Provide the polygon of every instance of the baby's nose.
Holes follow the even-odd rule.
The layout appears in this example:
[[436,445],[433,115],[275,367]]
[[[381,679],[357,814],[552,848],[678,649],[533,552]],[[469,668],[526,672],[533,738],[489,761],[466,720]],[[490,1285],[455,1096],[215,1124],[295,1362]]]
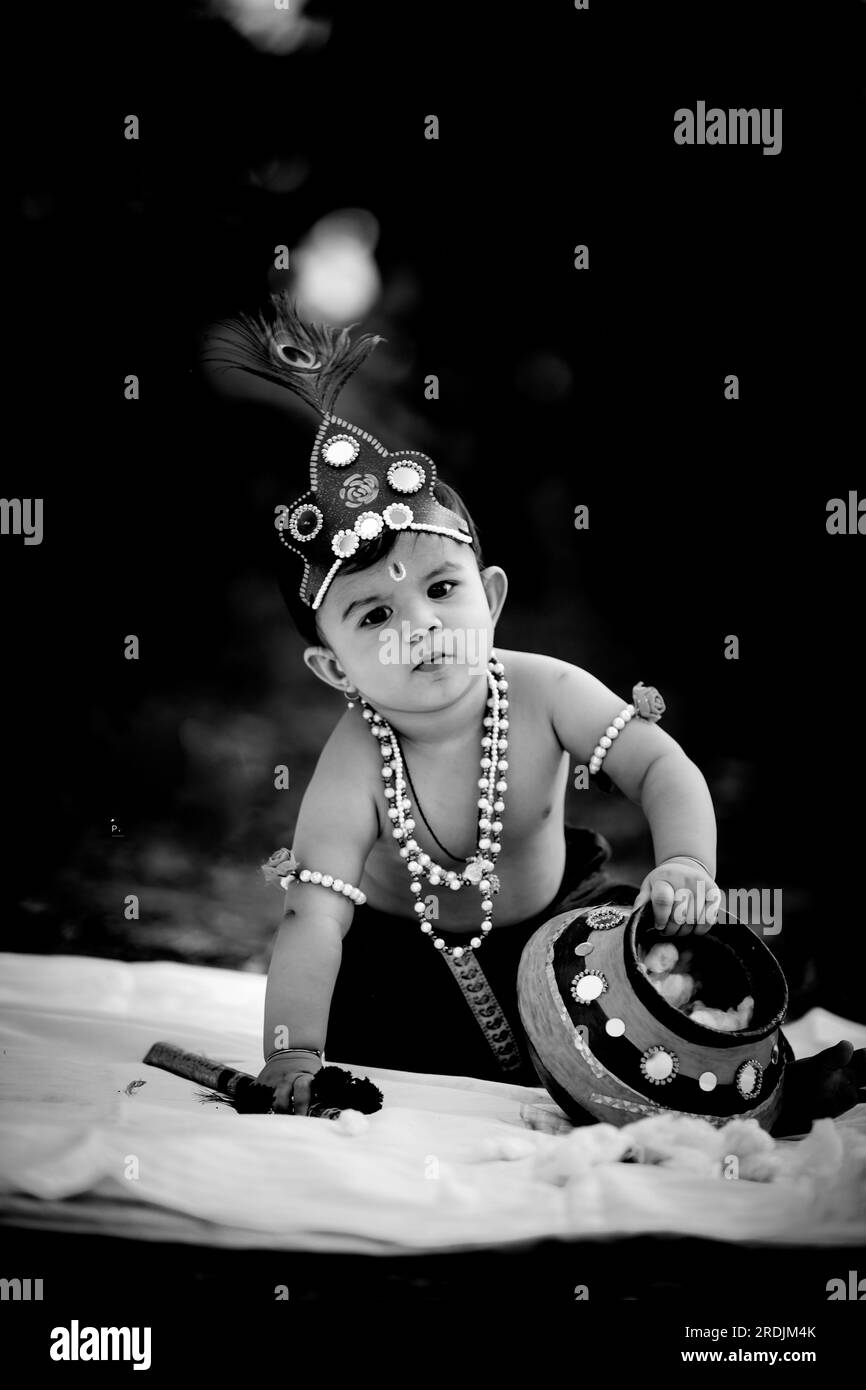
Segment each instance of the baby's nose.
[[425,623],[411,628],[411,640],[413,641],[422,639],[430,632],[438,630],[443,626],[440,618],[434,617]]

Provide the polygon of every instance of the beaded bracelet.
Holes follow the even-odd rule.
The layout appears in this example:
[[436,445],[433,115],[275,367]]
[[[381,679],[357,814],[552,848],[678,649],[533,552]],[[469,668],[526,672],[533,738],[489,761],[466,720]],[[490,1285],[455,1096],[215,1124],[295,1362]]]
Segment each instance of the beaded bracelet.
[[324,1053],[323,1049],[309,1048],[300,1047],[302,1048],[278,1048],[269,1053],[265,1059],[265,1064],[267,1064],[276,1057],[280,1057],[296,1053],[313,1054],[317,1056],[320,1060],[324,1060]]
[[290,871],[285,877],[284,883],[298,880],[329,888],[337,893],[347,897],[356,904],[360,906],[366,904],[366,895],[358,888],[331,875],[305,869]]
[[366,902],[366,895],[358,888],[334,876],[317,871],[301,868],[293,852],[282,848],[273,853],[270,858],[261,868],[267,882],[277,882],[285,889],[291,881],[299,880],[328,888],[348,898],[360,907]]
[[609,749],[619,733],[635,715],[635,709],[633,705],[627,705],[608,727],[596,746],[589,761],[589,771],[591,775],[597,774]]
[[589,771],[591,775],[597,774],[607,753],[614,741],[632,718],[637,717],[650,722],[658,722],[665,709],[665,704],[657,689],[639,683],[634,686],[632,691],[633,703],[626,706],[607,728],[594,749],[589,762]]

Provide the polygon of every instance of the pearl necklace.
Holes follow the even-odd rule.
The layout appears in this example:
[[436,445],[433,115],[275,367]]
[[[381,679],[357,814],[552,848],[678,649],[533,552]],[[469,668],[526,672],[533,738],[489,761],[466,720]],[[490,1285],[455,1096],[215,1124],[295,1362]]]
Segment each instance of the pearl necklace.
[[[481,894],[481,934],[471,937],[470,947],[477,950],[492,929],[493,895],[499,891],[499,880],[495,872],[495,858],[501,851],[502,814],[507,783],[502,775],[507,771],[508,763],[502,755],[507,748],[508,683],[504,676],[504,666],[492,651],[488,664],[487,678],[489,690],[481,747],[481,768],[477,849],[475,853],[467,858],[467,867],[461,872],[445,868],[433,861],[411,836],[416,824],[411,817],[411,802],[406,792],[403,758],[397,738],[388,721],[361,696],[362,715],[369,723],[371,734],[379,741],[383,764],[381,771],[393,836],[400,844],[399,855],[405,860],[410,879],[410,890],[416,897],[413,910],[421,917],[426,913],[426,906],[418,897],[422,890],[421,877],[426,877],[431,885],[445,884],[453,892],[468,886],[477,887]],[[447,946],[443,938],[434,935],[430,921],[421,921],[420,928],[438,950],[459,959],[467,948]]]

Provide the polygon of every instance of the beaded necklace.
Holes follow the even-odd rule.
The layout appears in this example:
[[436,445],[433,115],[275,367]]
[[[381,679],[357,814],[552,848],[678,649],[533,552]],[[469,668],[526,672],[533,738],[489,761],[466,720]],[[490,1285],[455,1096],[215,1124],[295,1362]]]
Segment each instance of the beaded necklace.
[[[426,905],[420,901],[422,876],[433,886],[444,884],[453,892],[465,887],[477,887],[481,895],[480,935],[471,937],[470,947],[477,950],[492,928],[493,897],[501,887],[495,871],[495,858],[501,851],[502,814],[505,806],[507,760],[502,756],[508,745],[508,683],[504,676],[504,666],[493,651],[488,662],[487,678],[489,690],[481,747],[481,768],[477,849],[474,854],[467,857],[466,868],[459,872],[436,864],[411,836],[416,824],[411,817],[411,801],[406,792],[404,776],[406,769],[398,739],[388,721],[361,696],[362,716],[369,722],[371,734],[379,741],[383,764],[381,771],[393,837],[398,841],[400,857],[404,859],[410,879],[410,891],[415,895],[414,910],[420,917],[426,913]],[[420,928],[438,951],[460,958],[467,948],[447,945],[442,937],[434,936],[430,921],[420,921]]]
[[431,837],[448,858],[459,861],[462,857],[454,854],[448,850],[436,835],[425,814],[413,782],[408,764],[398,739],[398,744],[403,760],[403,766],[416,807]]

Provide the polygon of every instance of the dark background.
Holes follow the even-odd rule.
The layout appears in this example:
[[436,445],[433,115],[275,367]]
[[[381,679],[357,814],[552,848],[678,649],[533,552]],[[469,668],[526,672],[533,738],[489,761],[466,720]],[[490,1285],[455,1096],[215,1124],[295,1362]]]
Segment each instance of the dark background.
[[[9,62],[24,78],[12,131],[11,174],[20,213],[8,264],[13,376],[2,495],[45,498],[44,544],[0,537],[3,591],[4,949],[189,960],[265,970],[280,897],[262,884],[258,864],[291,837],[298,803],[342,703],[309,674],[274,580],[273,506],[304,491],[316,418],[276,392],[243,399],[218,394],[198,371],[198,336],[219,317],[266,304],[276,243],[296,247],[316,220],[340,208],[365,208],[378,220],[381,293],[360,327],[388,338],[341,398],[339,412],[386,442],[428,451],[476,515],[488,562],[506,567],[511,586],[497,644],[545,651],[587,667],[626,700],[636,680],[658,685],[668,704],[664,726],[705,771],[718,812],[720,885],[783,889],[784,930],[769,943],[788,973],[794,1016],[814,1004],[865,1020],[860,793],[864,775],[859,651],[863,538],[826,533],[827,500],[866,486],[862,461],[862,325],[857,170],[862,174],[862,5],[602,5],[577,13],[568,0],[527,7],[321,3],[305,11],[331,27],[326,41],[280,57],[261,52],[206,6],[115,9],[109,23],[74,15],[24,18]],[[719,107],[783,107],[783,149],[675,146],[672,113],[702,100]],[[639,878],[653,865],[642,813],[619,797],[570,791],[566,816],[610,836],[621,873]],[[141,920],[123,920],[125,894],[141,895]],[[122,399],[126,374],[141,376],[141,401]],[[289,764],[291,790],[274,791],[272,767]],[[140,116],[141,140],[122,138],[126,114]],[[572,268],[576,244],[589,244],[590,271]],[[589,505],[590,530],[574,531],[574,506]],[[726,374],[739,375],[740,400],[723,399]],[[427,374],[440,376],[441,399],[424,401]],[[123,659],[128,633],[141,639],[141,660]],[[740,660],[723,659],[726,635],[739,635]],[[439,142],[423,139],[428,114],[440,117]]]

